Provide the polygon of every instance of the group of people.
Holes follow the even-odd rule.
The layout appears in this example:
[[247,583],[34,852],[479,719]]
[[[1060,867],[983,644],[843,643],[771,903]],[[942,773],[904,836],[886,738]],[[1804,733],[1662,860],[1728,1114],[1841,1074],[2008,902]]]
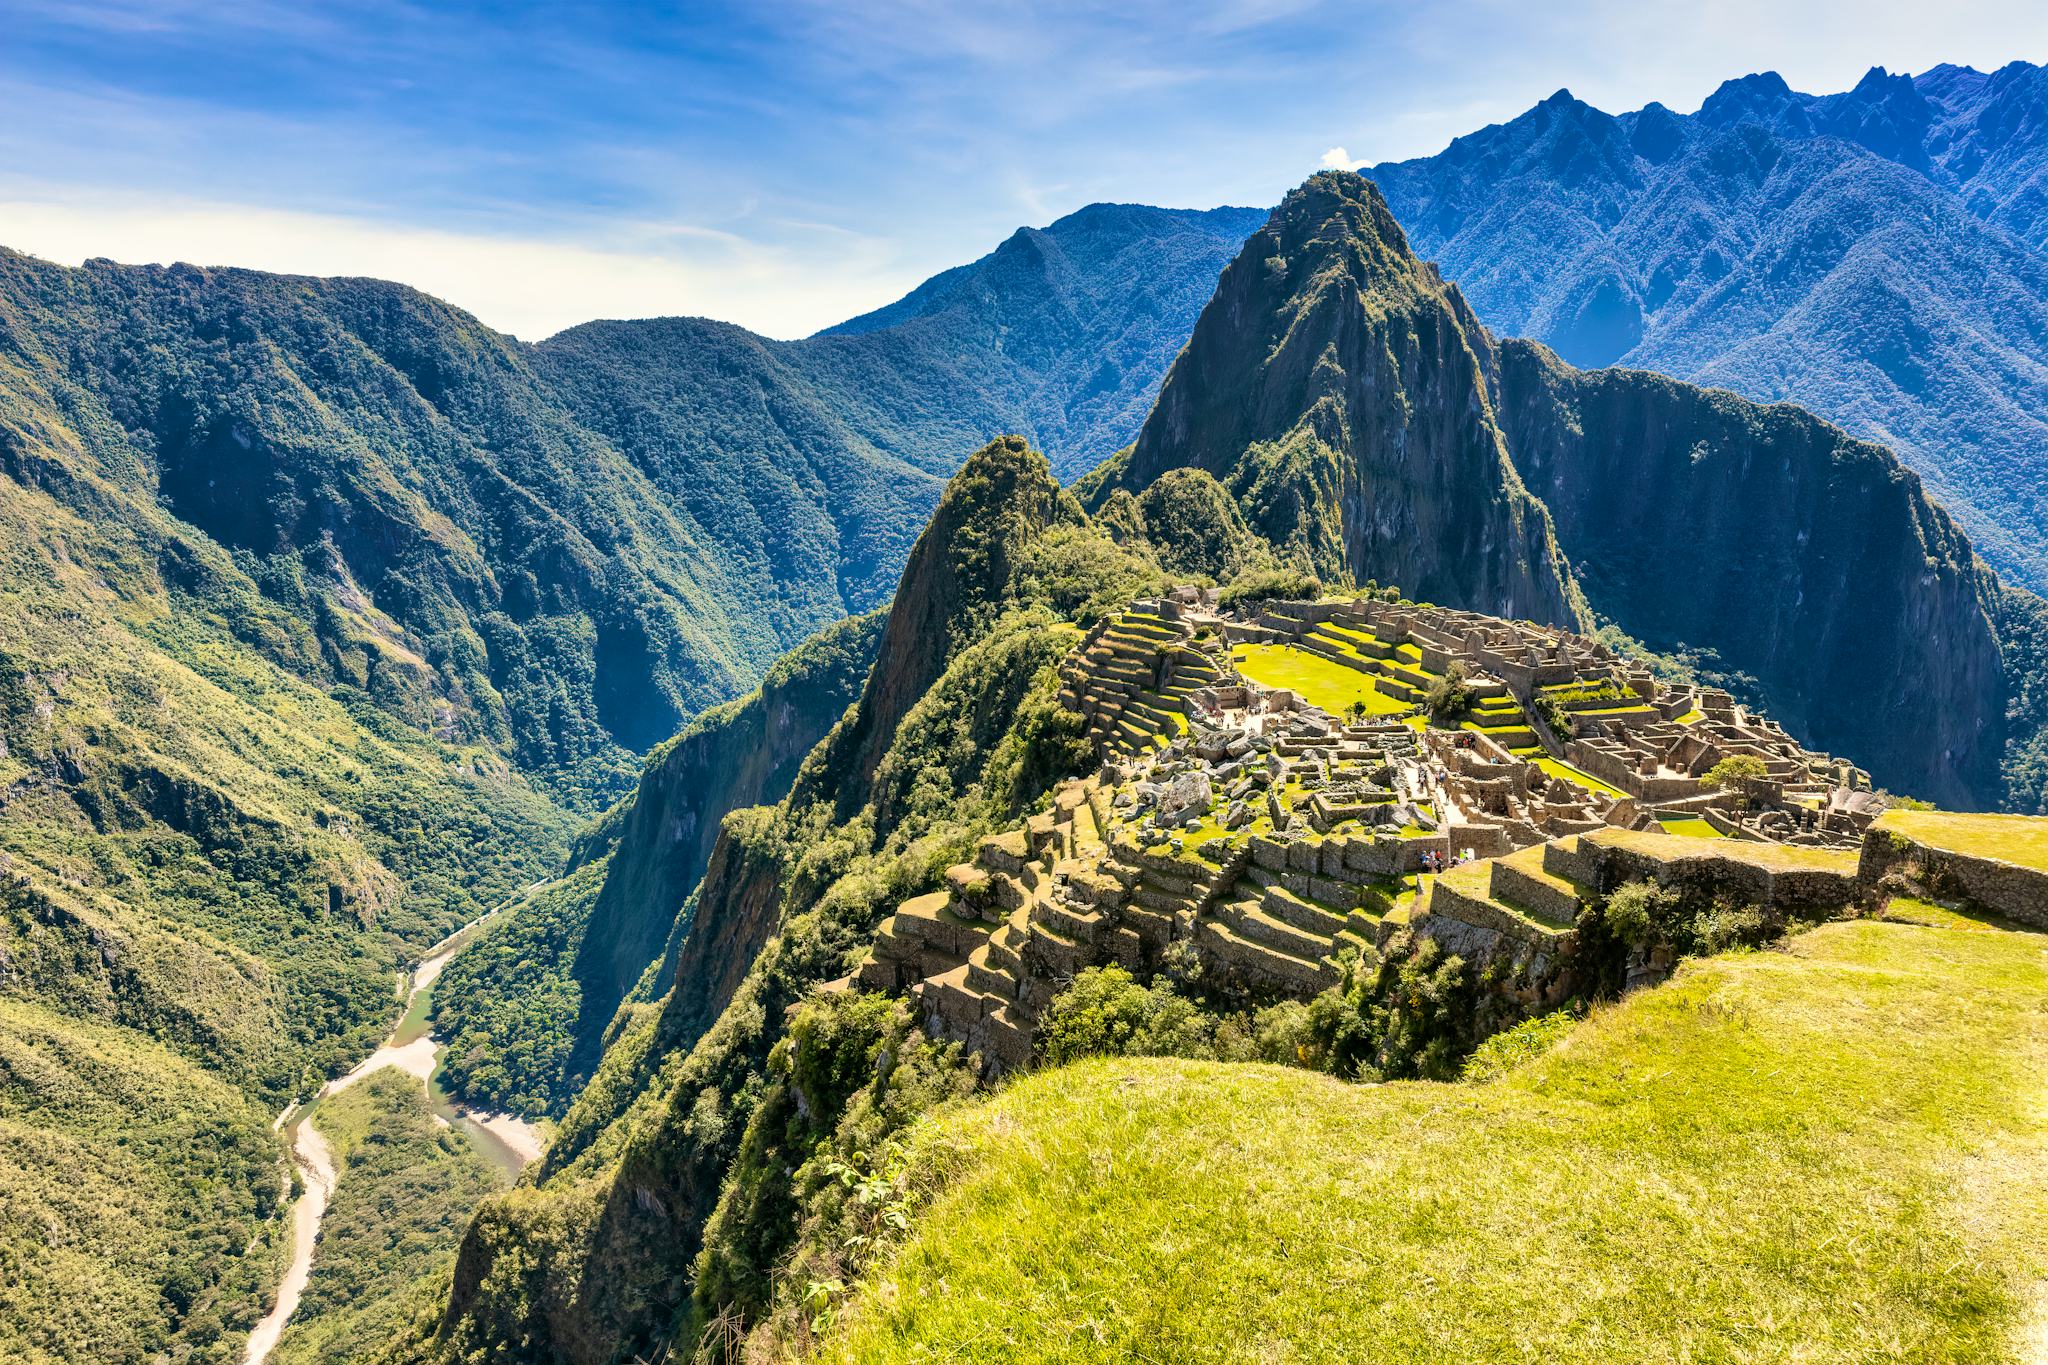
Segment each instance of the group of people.
[[1468,848],[1461,851],[1453,850],[1446,854],[1441,854],[1433,850],[1426,850],[1422,856],[1422,871],[1426,874],[1440,873],[1456,867],[1476,860],[1474,850]]

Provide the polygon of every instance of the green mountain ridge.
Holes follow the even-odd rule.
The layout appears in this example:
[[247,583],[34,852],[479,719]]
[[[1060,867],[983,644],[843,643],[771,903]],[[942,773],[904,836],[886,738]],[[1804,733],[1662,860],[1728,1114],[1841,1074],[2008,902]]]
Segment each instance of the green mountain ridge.
[[[926,1038],[915,1011],[851,987],[890,905],[969,894],[968,845],[1044,805],[1056,780],[1098,763],[1053,666],[1106,619],[1167,582],[1156,547],[1172,548],[1183,571],[1377,578],[1424,574],[1450,601],[1578,627],[1605,615],[1662,648],[1714,648],[1791,708],[1795,730],[1831,725],[1848,757],[1869,749],[1877,777],[1959,798],[2022,791],[2000,775],[2007,711],[2025,721],[2033,608],[1978,565],[1962,535],[1889,454],[1787,406],[1763,406],[1634,371],[1574,372],[1539,347],[1493,340],[1434,272],[1416,262],[1369,183],[1327,173],[1296,192],[1229,268],[1137,443],[1065,494],[1023,441],[997,441],[961,468],[908,562],[859,701],[806,758],[786,799],[726,816],[680,944],[650,984],[660,1003],[617,1018],[604,1056],[530,1181],[484,1206],[463,1244],[447,1305],[381,1358],[390,1362],[492,1358],[594,1362],[683,1349],[738,1350],[737,1336],[812,1301],[792,1276],[831,1262],[830,1238],[873,1228],[852,1202],[881,1144],[913,1118],[973,1087],[953,1045]],[[1600,534],[1618,496],[1665,499],[1670,517]],[[1389,976],[1426,1020],[1440,980]],[[1457,555],[1395,532],[1455,526]],[[1140,648],[1152,627],[1142,614],[1119,617]],[[1854,855],[1830,853],[1827,876],[1854,876]],[[1344,922],[1327,905],[1289,912]]]
[[[394,283],[94,261],[74,270],[0,250],[0,995],[11,1007],[0,1041],[17,1060],[49,1047],[104,1056],[97,1069],[20,1064],[3,1075],[0,1338],[55,1360],[229,1359],[277,1274],[273,1192],[284,1167],[270,1115],[368,1052],[390,1024],[395,973],[429,943],[523,892],[565,910],[508,1008],[524,1022],[573,982],[552,964],[590,918],[551,884],[577,822],[631,790],[650,750],[702,713],[700,742],[677,745],[674,801],[645,803],[648,823],[775,798],[844,704],[822,691],[717,711],[808,635],[884,598],[958,453],[983,440],[1010,397],[968,393],[976,382],[1029,390],[1043,415],[1063,411],[1059,392],[1003,358],[939,353],[953,331],[905,341],[888,329],[804,348],[697,321],[595,325],[536,348],[494,333],[458,310]],[[481,1100],[547,1100],[594,1052],[646,964],[598,952],[619,925],[625,958],[660,956],[679,908],[647,914],[640,893],[686,899],[710,848],[682,837],[629,869],[635,903],[601,902],[587,1012],[481,1078],[456,1058],[451,1078]],[[1212,222],[1111,217],[1101,224],[1124,278],[1082,279],[1107,319],[1127,305],[1135,333],[1177,334],[1172,299],[1206,288],[1234,240]],[[187,1152],[155,1120],[131,1147],[111,1105],[78,1106],[68,1092],[82,1073],[108,1094],[206,1095],[212,1125]],[[138,1185],[134,1220],[114,1223],[68,1204],[52,1134],[75,1165]],[[778,734],[785,750],[695,791],[688,756],[713,770]],[[1019,275],[997,293],[1028,315],[1036,280]],[[1094,354],[1110,388],[1156,381]],[[857,686],[868,646],[851,641],[842,663]],[[56,1306],[73,1300],[108,1305],[92,1321]],[[1165,365],[1155,343],[1131,363]]]
[[[8,998],[0,1195],[46,1220],[63,1202],[33,1136],[61,1130],[75,1160],[157,1186],[136,1226],[90,1225],[61,1260],[1,1233],[0,1325],[54,1358],[229,1358],[273,1268],[270,1112],[368,1049],[392,1015],[391,974],[416,949],[502,901],[518,906],[449,968],[434,1005],[458,1095],[562,1120],[544,1161],[479,1212],[452,1267],[452,1292],[384,1352],[394,1359],[618,1360],[788,1307],[787,1258],[816,1239],[823,1151],[845,1160],[973,1080],[893,1002],[846,988],[885,919],[1101,759],[1059,673],[1091,631],[1179,575],[1234,581],[1251,602],[1311,581],[1392,583],[1423,599],[1582,630],[1609,622],[1655,651],[1728,670],[1803,740],[1866,764],[1881,782],[1951,803],[2038,808],[2048,773],[2048,607],[1997,580],[1890,454],[1802,413],[1631,371],[1576,372],[1535,344],[1496,340],[1408,241],[1366,180],[1332,172],[1295,191],[1228,265],[1141,429],[1134,408],[1202,264],[1237,250],[1241,211],[1193,216],[1097,205],[831,334],[783,344],[696,319],[591,324],[529,348],[399,285],[92,263],[76,271],[0,253],[0,813],[0,984]],[[108,1106],[67,1107],[78,1067],[33,1064],[45,1048],[87,1056],[109,1036],[107,1092],[213,1096],[222,1169],[198,1173],[166,1120],[138,1167]],[[852,1086],[876,1047],[904,1059],[905,1083],[877,1099]],[[1021,415],[1076,442],[1056,462],[993,425]],[[155,1293],[147,1278],[183,1237],[206,1250]],[[121,1305],[97,1324],[49,1306],[83,1294]],[[1130,446],[1064,490],[1113,432]],[[94,1239],[119,1233],[141,1252],[96,1258]],[[1149,241],[1172,268],[1142,277]]]

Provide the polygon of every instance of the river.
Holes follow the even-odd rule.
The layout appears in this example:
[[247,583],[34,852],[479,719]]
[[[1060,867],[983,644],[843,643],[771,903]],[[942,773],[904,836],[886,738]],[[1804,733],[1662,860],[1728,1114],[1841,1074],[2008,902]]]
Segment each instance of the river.
[[331,1151],[311,1119],[319,1101],[391,1065],[422,1080],[436,1122],[460,1129],[509,1184],[526,1164],[540,1156],[544,1140],[536,1126],[513,1115],[472,1112],[452,1102],[437,1080],[441,1045],[432,1034],[429,1021],[432,987],[443,967],[504,907],[499,907],[458,930],[434,946],[398,985],[405,1010],[385,1043],[348,1073],[327,1082],[309,1104],[295,1103],[278,1116],[275,1127],[286,1132],[292,1158],[301,1178],[302,1192],[291,1208],[292,1254],[272,1309],[253,1329],[245,1350],[244,1365],[260,1365],[270,1354],[297,1307],[308,1282],[321,1225],[334,1189],[336,1174]]

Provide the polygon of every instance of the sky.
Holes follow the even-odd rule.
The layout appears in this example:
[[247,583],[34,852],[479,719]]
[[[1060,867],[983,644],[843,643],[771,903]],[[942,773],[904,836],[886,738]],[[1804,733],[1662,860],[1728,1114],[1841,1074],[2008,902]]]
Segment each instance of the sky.
[[589,318],[697,314],[796,337],[891,301],[931,274],[982,255],[1015,230],[1102,200],[1183,206],[1269,205],[1321,165],[1427,156],[1458,135],[1511,117],[1562,87],[1613,113],[1655,101],[1690,112],[1724,79],[1769,69],[1810,93],[1847,89],[1872,65],[1915,72],[1944,61],[1991,69],[2011,59],[2048,60],[2048,5],[2039,0],[1870,1],[1444,0],[1424,5],[1293,0],[1161,0],[1121,5],[893,0],[761,0],[737,5],[427,4],[403,0],[0,0],[0,244],[70,264],[92,257],[398,278],[530,341]]

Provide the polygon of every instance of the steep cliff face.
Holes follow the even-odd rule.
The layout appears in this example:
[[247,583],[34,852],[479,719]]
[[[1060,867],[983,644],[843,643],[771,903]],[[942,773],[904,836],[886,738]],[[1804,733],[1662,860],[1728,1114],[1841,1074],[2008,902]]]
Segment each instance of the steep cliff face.
[[1611,116],[1561,91],[1512,119],[1459,138],[1435,156],[1369,169],[1417,251],[1440,264],[1496,332],[1542,341],[1574,365],[1644,368],[1767,402],[1788,399],[1896,453],[1964,527],[1979,551],[2011,581],[2048,588],[2048,489],[2040,473],[2048,439],[2048,211],[2048,69],[2017,61],[1991,74],[1945,65],[1913,78],[1874,69],[1851,91],[1819,96],[1794,92],[1773,72],[1728,81],[1692,115],[1655,105]]
[[1135,522],[1139,506],[1122,500],[1182,466],[1213,472],[1257,533],[1320,570],[1397,583],[1408,596],[1512,616],[1576,621],[1587,608],[1655,647],[1712,650],[1726,671],[1751,675],[1771,711],[1812,747],[1847,753],[1895,788],[1960,806],[1989,807],[2006,801],[2009,675],[1969,541],[1891,454],[1787,405],[1769,407],[1640,371],[1578,372],[1535,343],[1493,340],[1452,290],[1411,253],[1373,186],[1355,176],[1323,173],[1292,194],[1227,271],[1136,445],[1080,490],[1110,523]]
[[[904,573],[860,702],[809,755],[783,803],[734,812],[721,824],[665,1001],[629,1020],[562,1124],[533,1187],[489,1204],[471,1227],[458,1264],[447,1316],[422,1358],[503,1357],[512,1342],[530,1358],[597,1363],[655,1351],[675,1334],[707,1220],[735,1169],[743,1169],[768,1062],[790,1006],[820,984],[846,975],[889,908],[935,884],[983,835],[1039,800],[1051,782],[1095,760],[1074,716],[1056,704],[1057,664],[1083,637],[1071,620],[1098,591],[1125,598],[1160,588],[1156,562],[1115,546],[1052,481],[1046,459],[1019,440],[1000,440],[975,454],[954,478]],[[795,1230],[769,1213],[750,1252],[766,1266]]]
[[1555,623],[1579,623],[1578,610],[1544,510],[1520,485],[1492,416],[1484,376],[1485,334],[1453,289],[1413,254],[1376,189],[1356,175],[1330,171],[1294,190],[1228,267],[1130,454],[1100,484],[1140,492],[1171,468],[1190,467],[1211,472],[1238,501],[1252,530],[1324,572],[1398,583],[1418,598]]
[[904,715],[937,679],[955,653],[983,633],[1018,595],[1025,547],[1048,527],[1086,521],[1078,505],[1052,478],[1048,461],[1019,437],[1000,437],[970,457],[950,481],[930,522],[913,547],[884,627],[876,661],[856,710],[830,738],[826,757],[798,782],[798,799],[814,799],[829,787],[837,789],[843,814],[859,808],[867,784]]
[[1574,371],[1537,344],[1511,341],[1500,345],[1499,410],[1517,466],[1548,507],[1591,607],[1654,647],[1709,646],[1726,667],[1753,675],[1772,713],[1813,747],[1851,754],[1887,784],[1946,804],[1976,806],[1996,800],[2007,724],[1999,645],[1978,593],[1979,575],[1967,540],[1891,454],[1788,405],[1764,406],[1641,371]]

